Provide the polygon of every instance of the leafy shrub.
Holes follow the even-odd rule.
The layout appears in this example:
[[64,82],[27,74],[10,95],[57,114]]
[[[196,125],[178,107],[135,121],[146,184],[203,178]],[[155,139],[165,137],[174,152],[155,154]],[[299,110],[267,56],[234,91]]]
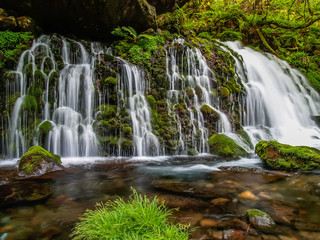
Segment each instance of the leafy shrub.
[[87,210],[85,214],[80,218],[80,222],[77,223],[71,235],[72,239],[76,240],[81,239],[85,239],[89,240],[98,239],[128,240],[135,239],[148,240],[146,239],[187,240],[188,238],[187,226],[181,225],[175,225],[167,220],[171,213],[171,211],[166,208],[163,202],[159,202],[157,198],[155,198],[151,201],[145,196],[139,195],[133,188],[133,194],[127,202],[120,198],[115,201],[110,201],[105,204],[98,203],[95,210]]

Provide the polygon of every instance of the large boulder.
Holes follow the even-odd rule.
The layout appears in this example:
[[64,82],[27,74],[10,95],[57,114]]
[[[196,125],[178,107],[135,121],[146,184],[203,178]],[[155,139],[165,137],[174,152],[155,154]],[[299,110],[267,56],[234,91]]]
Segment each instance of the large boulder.
[[54,154],[46,150],[39,146],[34,146],[29,149],[29,151],[22,156],[19,162],[19,173],[17,173],[21,176],[40,176],[50,172],[56,171],[63,170],[63,166],[61,165],[61,161],[60,156]]
[[314,169],[320,167],[320,151],[317,149],[305,146],[291,146],[286,144],[282,144],[276,141],[267,141],[263,140],[258,143],[255,148],[255,151],[262,161],[268,166],[273,169],[292,171],[293,170],[300,170],[305,171]]
[[[19,15],[26,15],[32,17],[37,23],[41,27],[48,32],[55,32],[71,34],[75,34],[83,37],[106,40],[111,31],[118,26],[131,26],[139,31],[143,31],[149,28],[156,28],[156,7],[160,13],[168,10],[172,10],[175,6],[177,0],[150,0],[150,4],[147,0],[94,0],[90,1],[84,0],[48,0],[44,1],[40,0],[1,0],[2,7],[15,11]],[[178,1],[182,3],[186,1]]]
[[212,154],[229,157],[235,157],[244,156],[248,154],[245,149],[244,149],[240,146],[232,139],[223,134],[214,134],[214,135],[210,137],[209,142],[210,151]]

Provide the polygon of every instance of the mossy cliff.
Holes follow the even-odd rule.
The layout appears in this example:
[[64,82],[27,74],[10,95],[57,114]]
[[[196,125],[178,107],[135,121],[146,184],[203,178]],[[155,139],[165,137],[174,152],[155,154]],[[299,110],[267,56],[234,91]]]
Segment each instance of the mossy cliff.
[[297,147],[279,143],[275,141],[260,141],[255,147],[255,151],[263,162],[269,167],[273,169],[293,171],[294,170],[300,170],[305,171],[315,169],[320,167],[320,150],[305,146],[297,146]]

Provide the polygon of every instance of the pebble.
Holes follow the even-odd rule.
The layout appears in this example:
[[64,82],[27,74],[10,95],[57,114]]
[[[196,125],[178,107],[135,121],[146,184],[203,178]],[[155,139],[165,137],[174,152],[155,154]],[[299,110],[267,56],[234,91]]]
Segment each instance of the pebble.
[[250,191],[245,191],[241,193],[240,192],[239,197],[250,199],[256,199],[257,197]]

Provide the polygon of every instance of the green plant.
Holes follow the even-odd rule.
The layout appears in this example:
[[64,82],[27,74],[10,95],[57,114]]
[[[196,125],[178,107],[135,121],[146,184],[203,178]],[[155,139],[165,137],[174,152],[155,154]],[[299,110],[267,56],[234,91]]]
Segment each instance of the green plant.
[[115,201],[110,201],[105,204],[98,203],[95,210],[87,210],[85,214],[80,218],[80,222],[77,223],[71,235],[72,239],[76,240],[85,239],[89,240],[98,239],[129,240],[133,239],[138,240],[156,239],[177,240],[188,240],[188,235],[187,226],[183,225],[175,225],[167,219],[171,216],[171,211],[166,208],[163,202],[159,202],[157,198],[150,200],[144,195],[139,194],[132,188],[133,193],[128,202],[125,201],[121,198]]

